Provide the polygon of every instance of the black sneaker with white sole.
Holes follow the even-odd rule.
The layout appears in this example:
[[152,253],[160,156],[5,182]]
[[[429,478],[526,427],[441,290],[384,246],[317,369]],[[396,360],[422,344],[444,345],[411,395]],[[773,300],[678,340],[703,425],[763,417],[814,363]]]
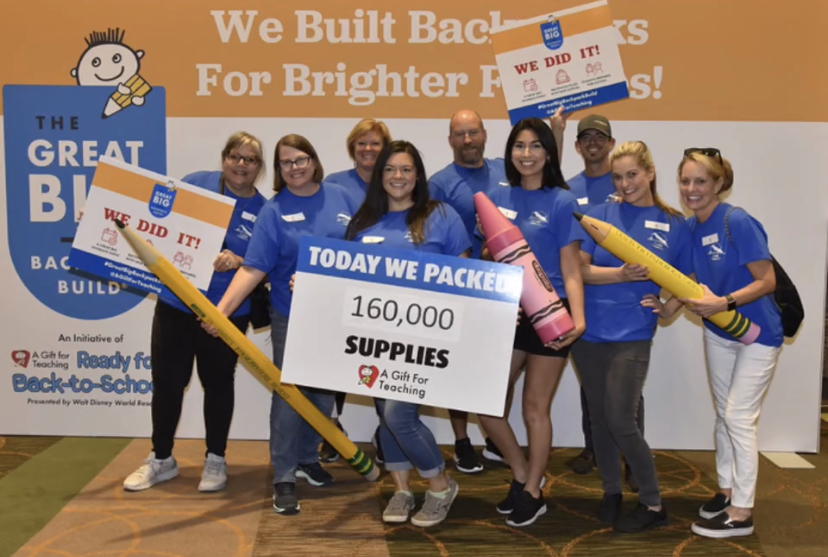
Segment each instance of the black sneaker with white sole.
[[524,490],[525,484],[519,482],[513,479],[512,481],[506,498],[499,502],[496,507],[497,512],[501,514],[511,514],[515,507],[517,499]]
[[541,516],[547,512],[547,507],[542,493],[540,493],[538,498],[533,497],[528,491],[521,491],[519,495],[516,499],[514,508],[506,521],[507,525],[515,527],[524,527],[532,524]]
[[317,462],[306,464],[299,464],[295,473],[296,477],[305,479],[313,486],[318,487],[328,485],[332,483],[333,479],[332,475],[322,468],[322,466]]
[[477,473],[483,470],[483,466],[479,461],[473,445],[468,437],[456,440],[455,445],[454,460],[458,471],[469,474]]
[[718,492],[707,502],[700,507],[699,514],[703,519],[712,519],[719,515],[726,510],[727,507],[731,505],[731,501],[729,497],[723,493]]
[[691,528],[692,532],[698,535],[711,538],[726,538],[752,535],[754,531],[753,521],[751,516],[746,519],[741,521],[733,519],[727,512],[723,512],[713,518],[700,521],[692,524]]
[[300,505],[295,494],[295,483],[291,482],[279,482],[274,485],[273,508],[276,513],[288,516],[295,515],[300,512]]
[[502,453],[500,451],[494,443],[490,438],[486,437],[485,442],[485,447],[482,452],[482,456],[488,460],[495,462],[504,462]]

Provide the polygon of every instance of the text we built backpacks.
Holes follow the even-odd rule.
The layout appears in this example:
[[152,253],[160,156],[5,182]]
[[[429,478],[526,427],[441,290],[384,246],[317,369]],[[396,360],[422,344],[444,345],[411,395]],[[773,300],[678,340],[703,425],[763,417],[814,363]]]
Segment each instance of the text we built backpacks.
[[[795,336],[804,318],[804,308],[797,290],[789,276],[772,254],[771,259],[776,278],[776,288],[774,296],[777,305],[780,309],[784,337],[790,338]],[[730,235],[728,222],[729,214],[738,207],[731,207],[724,216],[725,230],[730,244],[735,246]]]

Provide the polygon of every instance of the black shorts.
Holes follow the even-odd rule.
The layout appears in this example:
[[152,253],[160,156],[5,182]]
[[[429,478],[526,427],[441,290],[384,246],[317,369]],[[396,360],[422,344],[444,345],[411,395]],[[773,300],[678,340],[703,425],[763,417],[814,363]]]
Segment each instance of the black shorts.
[[[516,350],[520,350],[535,355],[558,357],[566,358],[570,351],[571,344],[559,350],[553,350],[544,346],[534,328],[525,315],[521,315],[520,321],[516,329],[513,347]],[[567,299],[560,298],[568,312],[570,307]]]

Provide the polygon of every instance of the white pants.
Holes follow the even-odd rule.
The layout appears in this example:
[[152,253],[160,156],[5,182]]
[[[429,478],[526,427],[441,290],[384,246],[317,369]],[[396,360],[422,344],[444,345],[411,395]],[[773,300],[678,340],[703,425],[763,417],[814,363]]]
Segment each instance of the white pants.
[[719,488],[732,489],[731,504],[736,507],[753,508],[759,461],[757,437],[757,425],[763,399],[772,378],[780,349],[755,343],[747,346],[733,340],[724,339],[705,329],[704,336],[709,380],[713,391],[716,413],[715,434],[717,471]]

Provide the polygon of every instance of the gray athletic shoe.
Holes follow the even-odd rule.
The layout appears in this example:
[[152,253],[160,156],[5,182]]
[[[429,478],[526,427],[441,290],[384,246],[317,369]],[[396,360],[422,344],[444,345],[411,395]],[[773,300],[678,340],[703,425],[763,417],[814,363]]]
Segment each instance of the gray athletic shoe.
[[389,501],[382,515],[383,522],[392,523],[404,523],[408,521],[410,514],[413,510],[415,505],[415,501],[413,496],[405,492],[396,492]]
[[427,491],[425,497],[425,501],[421,509],[411,518],[411,523],[420,527],[429,527],[440,523],[445,519],[452,504],[458,493],[459,489],[458,484],[450,477],[448,478],[449,488],[449,495],[445,498],[440,498]]

